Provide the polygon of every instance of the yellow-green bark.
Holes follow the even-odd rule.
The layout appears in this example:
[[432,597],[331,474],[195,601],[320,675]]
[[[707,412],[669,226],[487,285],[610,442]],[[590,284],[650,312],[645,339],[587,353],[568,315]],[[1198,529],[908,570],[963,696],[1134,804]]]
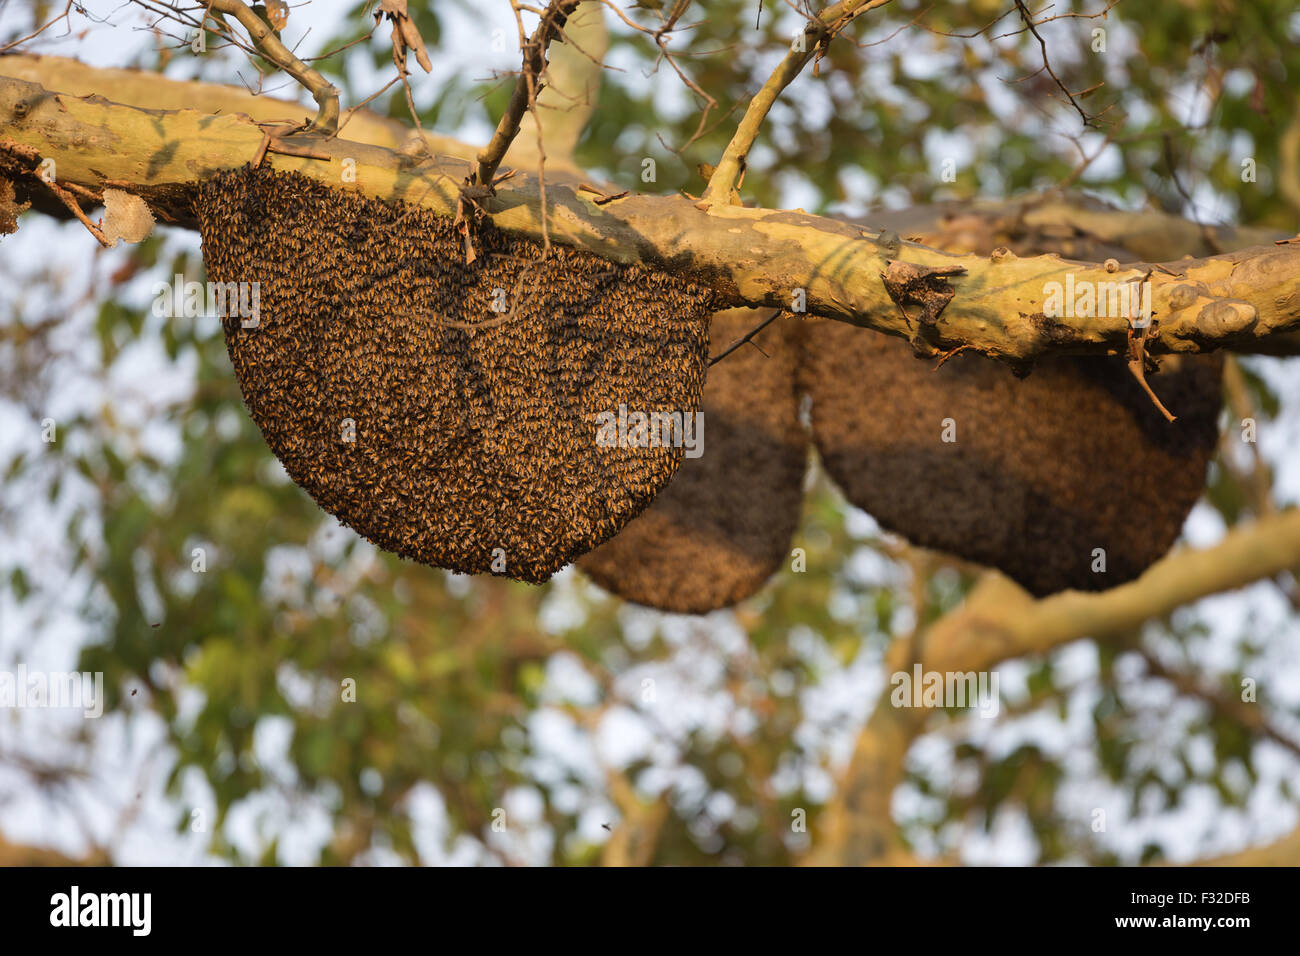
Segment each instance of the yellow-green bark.
[[[1046,318],[1043,314],[1048,283],[1126,283],[1149,277],[1156,328],[1148,342],[1152,352],[1185,352],[1227,347],[1245,351],[1269,350],[1269,340],[1300,327],[1300,245],[1263,246],[1156,267],[1072,262],[1053,255],[1031,257],[954,255],[797,210],[768,210],[693,201],[684,197],[634,194],[606,203],[572,179],[548,183],[546,213],[551,241],[575,246],[612,260],[691,274],[718,290],[718,308],[735,305],[787,307],[801,294],[809,312],[912,339],[922,353],[965,347],[1021,363],[1047,352],[1122,351],[1130,328],[1126,317]],[[187,223],[186,185],[254,160],[263,146],[263,130],[250,117],[188,110],[147,110],[95,97],[56,94],[28,81],[0,77],[0,138],[56,161],[58,179],[98,191],[106,184],[138,192],[160,211],[160,220]],[[269,152],[266,161],[340,188],[353,188],[378,197],[421,204],[443,215],[454,215],[471,164],[450,156],[420,159],[409,152],[318,134],[293,135],[291,148],[308,156]],[[899,307],[887,290],[881,274],[895,261],[924,269],[962,270],[949,280],[954,295],[932,325],[922,323],[919,309]],[[483,204],[497,227],[537,239],[544,235],[537,174],[521,170]],[[355,170],[355,182],[345,181],[345,166]]]

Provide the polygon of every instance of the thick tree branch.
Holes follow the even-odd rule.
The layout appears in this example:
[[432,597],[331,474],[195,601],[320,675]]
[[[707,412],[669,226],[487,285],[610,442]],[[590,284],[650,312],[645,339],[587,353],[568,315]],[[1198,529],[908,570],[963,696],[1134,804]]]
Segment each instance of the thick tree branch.
[[[1158,210],[1128,211],[1110,207],[1083,193],[1054,191],[1009,199],[952,201],[901,209],[875,210],[858,222],[871,232],[886,230],[910,238],[921,232],[926,244],[937,245],[929,236],[964,231],[986,237],[1004,230],[1066,229],[1107,244],[1106,255],[1124,260],[1126,251],[1146,261],[1163,261],[1267,245],[1288,235],[1274,229],[1245,226],[1205,226]],[[141,108],[167,110],[192,109],[211,114],[245,113],[259,123],[291,123],[302,119],[300,103],[253,92],[241,86],[171,79],[156,73],[137,69],[91,67],[71,58],[22,54],[0,56],[0,74],[39,84],[50,90],[86,98],[110,88],[114,102]],[[598,4],[583,4],[570,18],[564,32],[570,41],[551,51],[547,74],[550,80],[539,95],[538,110],[542,114],[549,178],[582,174],[572,161],[572,152],[594,106],[600,72],[594,61],[604,56],[608,38]],[[349,140],[400,151],[411,151],[420,141],[410,125],[365,109],[348,111],[342,123]],[[527,168],[537,164],[537,150],[529,113],[505,158],[508,165]],[[425,133],[437,154],[472,161],[480,147],[447,136]],[[1058,240],[1067,255],[1069,240]]]
[[0,867],[61,867],[90,866],[101,867],[111,865],[111,861],[107,854],[99,850],[94,850],[83,857],[72,857],[55,850],[47,848],[9,842],[0,834]]
[[928,670],[984,670],[1000,661],[1033,653],[1042,653],[1083,637],[1099,639],[1121,634],[1200,598],[1242,587],[1300,564],[1300,510],[1290,509],[1267,519],[1234,527],[1219,544],[1207,549],[1176,551],[1154,565],[1136,581],[1097,594],[1069,591],[1036,601],[1011,581],[994,573],[983,578],[961,607],[932,626],[925,641],[924,664]]
[[[924,244],[951,248],[963,242],[937,243],[932,236],[953,233],[996,237],[1002,230],[1069,230],[1105,244],[1104,255],[1073,256],[1086,259],[1138,257],[1153,262],[1268,245],[1289,235],[1274,229],[1243,226],[1206,226],[1156,210],[1130,211],[1113,208],[1084,193],[1054,191],[1008,199],[951,201],[900,209],[874,210],[858,222],[868,232],[890,231],[908,239],[922,234]],[[148,70],[92,67],[70,58],[22,54],[0,56],[0,74],[39,84],[50,90],[86,98],[110,88],[114,102],[145,109],[166,110],[192,109],[211,114],[246,114],[259,123],[294,123],[302,118],[300,103],[252,92],[241,86],[171,79]],[[547,179],[584,176],[572,161],[572,151],[594,105],[600,72],[591,58],[603,57],[608,38],[598,4],[582,4],[564,30],[570,41],[552,50],[547,71],[550,81],[538,96],[547,153]],[[343,124],[348,140],[400,151],[412,151],[420,142],[410,125],[365,109],[347,111]],[[525,168],[537,165],[537,151],[529,113],[505,158],[508,165]],[[473,161],[480,147],[444,135],[424,134],[438,155]],[[1058,239],[1059,251],[1069,256],[1069,239]]]
[[[1207,226],[1154,209],[1134,212],[1115,208],[1083,192],[1050,190],[1011,198],[948,201],[897,209],[873,211],[857,220],[864,228],[890,231],[925,244],[955,251],[970,251],[1007,241],[1011,237],[1044,235],[1042,244],[1067,257],[1097,261],[1112,257],[1122,262],[1135,257],[1148,262],[1167,262],[1186,256],[1199,257],[1256,246],[1267,246],[1290,235],[1275,229],[1249,226]],[[1081,248],[1096,249],[1088,254],[1072,251]]]
[[[0,75],[26,80],[51,90],[80,97],[93,97],[110,90],[113,102],[153,110],[192,110],[209,114],[245,114],[258,123],[278,124],[303,122],[305,106],[297,102],[252,92],[242,86],[170,79],[160,74],[138,69],[92,67],[70,58],[25,54],[13,54],[0,57]],[[349,140],[395,150],[410,149],[418,140],[414,130],[406,124],[365,109],[349,110],[342,126]],[[437,152],[472,161],[476,148],[448,137],[426,134]]]
[[660,833],[670,813],[669,790],[649,801],[644,801],[622,771],[608,768],[605,775],[608,791],[622,818],[605,844],[601,854],[601,865],[612,867],[644,867],[652,862]]
[[[1262,247],[1162,266],[1078,263],[1052,255],[1031,257],[954,255],[888,236],[875,236],[854,225],[803,213],[715,204],[705,210],[683,197],[632,195],[599,205],[591,194],[565,182],[552,187],[548,209],[550,240],[593,252],[614,262],[636,263],[691,276],[717,289],[717,306],[790,307],[796,289],[803,290],[807,311],[907,338],[925,355],[962,346],[1021,364],[1051,352],[1123,354],[1131,328],[1125,316],[1050,318],[1043,315],[1047,283],[1090,283],[1098,289],[1149,278],[1157,327],[1149,339],[1152,352],[1193,352],[1225,347],[1259,351],[1274,337],[1300,328],[1300,245]],[[187,200],[194,182],[252,161],[263,147],[263,130],[244,117],[136,109],[97,98],[59,95],[17,79],[0,79],[0,137],[57,162],[58,180],[97,190],[107,183],[139,193],[166,219],[193,224]],[[312,155],[270,154],[266,161],[341,188],[343,159],[355,160],[356,188],[372,196],[421,204],[440,215],[455,216],[468,165],[451,158],[425,159],[322,135],[301,134],[294,141]],[[541,241],[544,237],[538,178],[525,173],[513,177],[482,205],[498,228]],[[950,273],[951,301],[917,323],[898,305],[882,274],[899,268]]]
[[913,742],[923,731],[928,713],[920,709],[897,708],[891,705],[888,688],[880,696],[866,725],[858,735],[850,761],[831,802],[824,812],[825,823],[804,863],[817,866],[911,865],[917,862],[903,844],[893,819],[892,796],[903,779],[905,758]]

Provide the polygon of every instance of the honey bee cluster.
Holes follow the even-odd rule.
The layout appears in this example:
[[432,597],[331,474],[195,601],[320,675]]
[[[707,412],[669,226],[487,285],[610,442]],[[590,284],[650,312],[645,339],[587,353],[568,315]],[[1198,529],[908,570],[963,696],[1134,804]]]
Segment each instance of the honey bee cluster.
[[[824,466],[849,501],[913,543],[996,567],[1038,596],[1066,589],[1101,590],[1132,580],[1169,550],[1204,486],[1208,463],[1216,448],[1222,362],[1215,354],[1167,357],[1162,371],[1147,378],[1179,420],[1166,422],[1118,358],[1057,356],[1040,361],[1023,380],[992,358],[965,352],[935,369],[932,362],[917,361],[905,340],[863,332],[841,322],[806,322],[800,380],[812,400],[812,432]],[[948,421],[951,441],[941,438]]]
[[[594,580],[627,599],[672,611],[706,611],[726,606],[760,589],[763,568],[775,568],[777,549],[788,548],[803,477],[788,446],[774,437],[794,435],[778,422],[788,420],[785,375],[793,374],[795,401],[809,401],[811,434],[824,466],[849,501],[913,543],[998,568],[1040,597],[1063,589],[1100,590],[1131,581],[1167,552],[1204,487],[1207,466],[1216,449],[1222,363],[1216,355],[1166,356],[1161,372],[1147,376],[1152,388],[1179,417],[1172,425],[1161,417],[1119,357],[1059,357],[1039,362],[1024,380],[996,361],[966,352],[942,364],[918,360],[907,342],[842,323],[783,316],[779,326],[791,337],[762,334],[757,340],[763,352],[747,348],[711,368],[703,399],[713,428],[704,458],[688,461],[650,509],[609,542],[577,562]],[[1073,250],[1097,261],[1112,256],[1132,260],[1141,249],[1119,249],[1085,233],[1025,229],[1019,219],[993,229],[985,218],[944,218],[918,228],[918,240],[935,248],[993,256],[1002,244],[1021,256]],[[740,410],[763,434],[736,436],[727,431],[734,410]],[[744,330],[720,313],[714,343],[719,346]]]
[[[786,558],[800,515],[808,439],[799,418],[796,388],[799,318],[785,314],[746,345],[710,368],[702,403],[706,428],[703,456],[687,460],[649,508],[609,541],[578,559],[577,566],[602,587],[628,600],[677,613],[703,613],[735,603],[759,590]],[[712,337],[715,351],[746,335],[760,324],[765,314],[744,308],[715,314]]]
[[290,476],[326,510],[382,548],[434,566],[470,573],[490,572],[537,583],[613,535],[646,507],[678,469],[681,447],[601,447],[596,443],[597,415],[624,406],[642,411],[687,414],[699,409],[709,342],[710,290],[675,275],[612,263],[558,246],[539,264],[540,246],[481,225],[474,233],[477,261],[466,265],[463,240],[450,220],[413,205],[386,202],[331,188],[297,174],[247,168],[223,173],[201,185],[195,200],[210,281],[260,283],[260,323],[244,329],[238,317],[222,317],[228,350],[248,411]]
[[[799,513],[805,457],[810,436],[828,473],[850,502],[913,543],[998,568],[1038,596],[1066,589],[1101,590],[1132,580],[1169,550],[1204,487],[1206,469],[1216,447],[1222,362],[1216,355],[1168,356],[1149,382],[1179,416],[1174,424],[1164,420],[1118,358],[1060,357],[1040,361],[1023,380],[992,358],[960,354],[936,369],[932,361],[918,361],[907,342],[837,322],[786,316],[743,349],[711,368],[702,399],[711,432],[703,458],[688,460],[650,508],[604,545],[579,559],[578,566],[598,584],[628,600],[679,613],[701,613],[728,606],[758,591],[787,556]],[[715,315],[715,344],[731,341],[758,325],[757,313],[733,312]],[[802,428],[796,411],[803,395],[811,401],[811,436]]]

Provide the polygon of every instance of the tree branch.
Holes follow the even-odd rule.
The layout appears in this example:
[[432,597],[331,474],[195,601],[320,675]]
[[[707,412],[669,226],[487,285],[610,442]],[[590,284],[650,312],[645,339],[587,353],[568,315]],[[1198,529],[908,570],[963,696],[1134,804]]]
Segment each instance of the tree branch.
[[[1269,246],[1159,266],[1076,263],[1053,255],[1031,257],[954,255],[889,236],[874,236],[855,225],[810,214],[715,204],[704,210],[683,197],[632,195],[599,205],[573,183],[555,185],[547,205],[551,240],[589,251],[603,258],[687,275],[716,289],[716,308],[735,306],[789,308],[796,289],[803,289],[808,312],[910,339],[918,353],[932,355],[961,346],[1023,365],[1047,353],[1124,353],[1131,327],[1125,316],[1054,319],[1043,315],[1046,283],[1092,283],[1095,289],[1140,280],[1150,271],[1152,309],[1158,323],[1149,340],[1151,352],[1194,352],[1226,347],[1242,351],[1263,350],[1274,336],[1300,329],[1300,245]],[[106,183],[138,193],[166,220],[193,226],[189,199],[193,183],[252,161],[262,148],[264,132],[246,117],[136,109],[95,97],[73,98],[12,78],[0,80],[0,137],[57,162],[58,180],[100,190]],[[371,196],[420,204],[440,215],[455,216],[468,166],[452,158],[426,159],[317,134],[295,136],[305,155],[270,154],[267,162],[338,187],[343,159],[355,159],[356,188]],[[538,176],[520,173],[482,205],[498,228],[542,242],[544,233]],[[882,277],[900,271],[949,274],[951,299],[915,327]],[[4,164],[20,179],[30,171],[11,156]]]
[[[1007,199],[954,200],[904,208],[874,210],[857,221],[868,232],[890,231],[937,248],[974,247],[972,243],[944,243],[935,238],[952,232],[983,237],[1046,227],[1057,233],[1063,227],[1112,247],[1103,253],[1073,256],[1099,261],[1107,256],[1163,261],[1267,245],[1290,235],[1275,229],[1246,226],[1205,226],[1155,209],[1134,212],[1111,207],[1084,193],[1055,190]],[[260,124],[295,122],[301,106],[296,102],[249,91],[241,86],[171,79],[153,72],[136,69],[92,67],[71,58],[26,54],[0,56],[0,75],[26,80],[57,92],[88,98],[110,88],[113,102],[144,109],[165,110],[191,109],[210,114],[246,114]],[[588,15],[584,3],[570,18],[564,34],[573,41],[552,51],[547,72],[552,81],[539,93],[538,110],[544,114],[548,178],[584,176],[569,157],[592,109],[600,73],[590,57],[602,57],[608,41],[602,17]],[[345,127],[348,140],[408,153],[420,142],[410,125],[365,109],[349,109]],[[536,146],[530,134],[531,114],[526,114],[504,164],[520,167],[536,166]],[[425,133],[437,155],[473,161],[480,147],[447,136]],[[1067,244],[1057,249],[1071,256]]]
[[[921,646],[924,671],[948,673],[988,670],[1002,661],[1045,652],[1081,638],[1099,639],[1125,633],[1192,601],[1241,587],[1294,566],[1300,559],[1300,510],[1291,509],[1255,523],[1234,528],[1215,547],[1174,552],[1154,565],[1138,580],[1105,592],[1087,594],[1069,591],[1036,601],[1010,580],[993,571],[984,576],[959,607],[930,627]],[[892,795],[903,776],[905,759],[913,740],[923,732],[930,711],[925,708],[895,708],[890,701],[891,688],[886,687],[859,738],[836,795],[826,812],[825,834],[808,861],[823,865],[851,865],[911,862],[894,825],[891,810]],[[887,666],[890,673],[905,665],[911,644],[899,641],[892,647]]]
[[[603,60],[608,48],[608,36],[602,3],[584,2],[569,17],[564,29],[564,42],[550,50],[542,88],[537,96],[535,109],[526,113],[521,120],[519,133],[507,151],[504,162],[508,165],[525,168],[538,166],[543,147],[548,171],[560,167],[575,173],[581,173],[574,159],[576,146],[592,115],[597,101],[603,70]],[[544,143],[538,147],[538,126]]]
[[1293,867],[1300,866],[1300,825],[1294,830],[1274,843],[1252,848],[1213,858],[1197,861],[1192,866],[1242,867],[1277,867],[1282,866]]
[[1175,551],[1157,563],[1135,581],[1100,593],[1064,592],[1036,601],[1012,582],[996,573],[984,576],[962,606],[935,624],[927,636],[924,653],[927,670],[983,670],[1001,661],[1031,653],[1042,653],[1083,637],[1098,639],[1119,635],[1200,598],[1242,587],[1300,564],[1300,510],[1290,509],[1269,518],[1234,527],[1219,544],[1207,549]]
[[83,857],[72,857],[55,850],[47,848],[9,842],[0,834],[0,867],[63,867],[86,866],[103,867],[111,864],[110,858],[103,851],[93,850]]
[[734,134],[709,180],[703,198],[714,203],[729,203],[732,190],[740,176],[746,159],[771,108],[785,88],[796,78],[810,60],[821,51],[830,38],[858,15],[886,4],[891,0],[845,0],[824,10],[809,21],[801,37],[803,42],[797,47],[793,44],[777,68],[752,99]]
[[[305,107],[297,102],[250,91],[242,86],[172,79],[150,71],[126,68],[93,67],[70,58],[32,54],[11,54],[0,57],[0,75],[37,83],[49,90],[81,97],[93,97],[110,90],[113,102],[153,110],[193,110],[210,114],[245,114],[258,123],[297,123],[303,119]],[[414,129],[401,122],[364,109],[351,112],[345,127],[350,140],[397,150],[416,139]],[[447,137],[430,135],[438,152],[468,160],[474,157],[475,148]]]
[[337,131],[339,118],[339,90],[313,68],[304,63],[284,45],[264,20],[240,0],[205,0],[210,9],[235,17],[245,29],[259,51],[305,87],[317,102],[319,108],[312,127],[326,133]]
[[536,102],[537,89],[546,66],[547,49],[551,41],[560,36],[569,15],[578,6],[579,0],[551,0],[523,51],[523,64],[508,106],[488,144],[478,155],[474,172],[474,182],[482,187],[490,185],[502,160],[519,131],[524,113]]
[[1204,686],[1194,675],[1173,670],[1166,666],[1152,653],[1145,649],[1136,649],[1137,654],[1142,658],[1149,675],[1170,684],[1180,695],[1198,700],[1207,705],[1213,713],[1240,725],[1258,737],[1266,738],[1300,758],[1300,743],[1280,731],[1272,724],[1266,711],[1258,705]]

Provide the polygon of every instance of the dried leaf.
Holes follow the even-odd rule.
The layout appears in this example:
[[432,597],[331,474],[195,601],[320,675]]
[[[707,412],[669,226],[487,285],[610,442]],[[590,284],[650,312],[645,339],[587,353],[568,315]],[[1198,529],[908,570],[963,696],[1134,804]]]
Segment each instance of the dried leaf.
[[431,71],[431,62],[422,39],[413,21],[408,17],[399,21],[398,25],[401,30],[402,36],[407,46],[414,51],[417,61],[423,70],[427,73]]
[[277,31],[283,30],[287,22],[289,10],[286,0],[265,0],[265,5],[268,23]]
[[393,24],[393,37],[394,59],[399,69],[404,72],[405,54],[408,48],[414,52],[418,63],[426,73],[431,72],[431,62],[424,43],[417,28],[408,13],[407,0],[382,0],[375,14],[376,20],[385,15]]

